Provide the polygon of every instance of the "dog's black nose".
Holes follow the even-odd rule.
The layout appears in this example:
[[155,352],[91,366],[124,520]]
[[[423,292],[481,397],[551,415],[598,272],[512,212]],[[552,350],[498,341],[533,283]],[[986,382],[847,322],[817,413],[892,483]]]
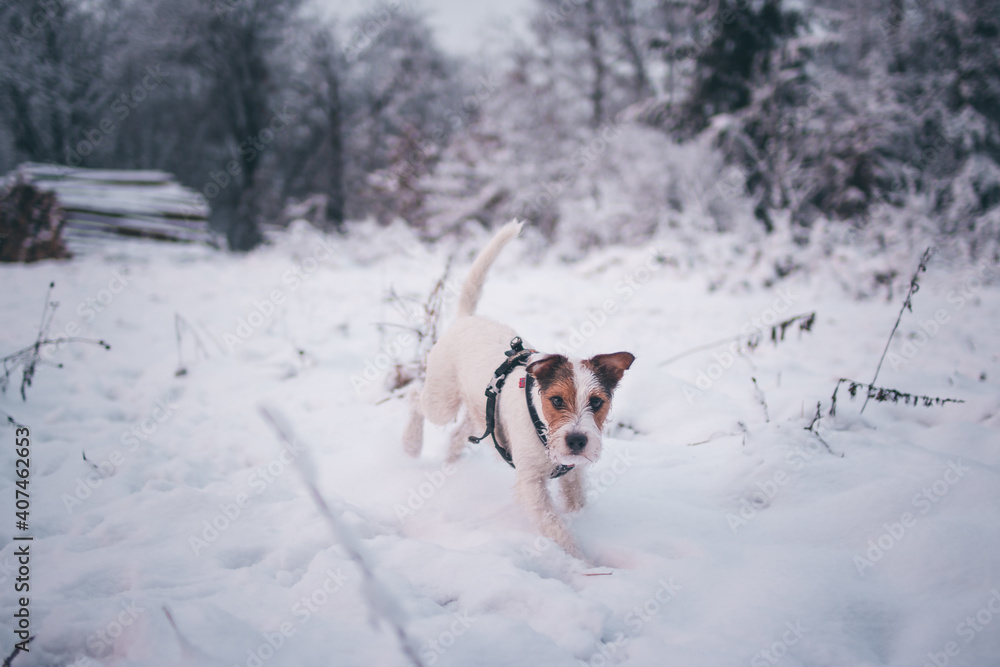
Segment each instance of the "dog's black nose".
[[568,447],[572,453],[578,453],[587,445],[587,436],[580,433],[574,433],[567,435],[566,442]]

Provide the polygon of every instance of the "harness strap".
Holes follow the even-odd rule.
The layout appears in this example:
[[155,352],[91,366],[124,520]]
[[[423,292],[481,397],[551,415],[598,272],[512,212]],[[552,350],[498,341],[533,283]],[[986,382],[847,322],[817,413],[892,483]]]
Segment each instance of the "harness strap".
[[536,410],[532,399],[533,395],[534,379],[533,375],[527,374],[525,380],[525,393],[528,411],[538,436],[542,442],[547,448],[547,427],[540,418]]
[[[527,359],[535,351],[524,349],[520,337],[515,337],[511,342],[511,350],[506,352],[508,359],[497,368],[492,379],[485,392],[487,399],[487,404],[485,417],[486,421],[486,432],[480,437],[469,436],[469,441],[477,444],[491,435],[497,448],[503,454],[495,434],[495,416],[497,399],[506,381],[507,375],[517,366],[524,365]],[[513,466],[509,451],[504,457]]]
[[[486,389],[487,404],[485,417],[486,421],[486,432],[480,437],[470,436],[469,441],[477,444],[491,435],[495,446],[500,455],[511,467],[515,467],[511,451],[499,443],[496,436],[496,409],[497,399],[506,381],[507,376],[517,366],[526,365],[527,360],[536,350],[523,349],[523,344],[519,336],[511,340],[511,350],[504,352],[508,359],[496,369],[492,380]],[[532,400],[534,377],[526,373],[525,392],[528,410],[537,434],[543,445],[547,449],[547,428],[539,417]],[[569,472],[575,466],[560,464],[553,471],[549,478],[557,478]]]

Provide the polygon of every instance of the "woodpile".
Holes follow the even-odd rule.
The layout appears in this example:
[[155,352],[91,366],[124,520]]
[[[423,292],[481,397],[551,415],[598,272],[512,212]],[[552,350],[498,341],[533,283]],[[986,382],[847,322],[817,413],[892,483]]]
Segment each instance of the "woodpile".
[[178,183],[170,173],[151,170],[114,170],[75,168],[58,165],[26,163],[16,169],[14,178],[44,191],[54,191],[64,219],[63,236],[71,250],[82,250],[110,238],[134,237],[165,241],[218,245],[217,237],[208,230],[209,207],[204,197]]
[[66,258],[71,255],[63,243],[62,232],[65,224],[64,215],[53,192],[42,190],[19,179],[0,190],[0,262],[32,262],[44,259],[57,259]]

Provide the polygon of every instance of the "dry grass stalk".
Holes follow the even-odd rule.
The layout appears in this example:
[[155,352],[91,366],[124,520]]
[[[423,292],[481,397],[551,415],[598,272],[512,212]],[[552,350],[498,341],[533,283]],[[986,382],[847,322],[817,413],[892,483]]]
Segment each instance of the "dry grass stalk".
[[828,415],[835,417],[838,391],[842,383],[848,383],[848,392],[851,398],[855,398],[859,388],[866,388],[866,402],[872,398],[877,402],[888,402],[897,403],[901,400],[907,405],[930,407],[936,405],[940,406],[949,403],[965,403],[963,399],[933,397],[905,392],[890,388],[880,387],[845,378],[840,378],[836,386],[831,399],[831,406]]
[[54,282],[49,285],[38,334],[34,343],[0,359],[3,365],[3,373],[0,377],[0,390],[5,393],[12,380],[12,376],[21,368],[22,374],[20,388],[21,399],[26,401],[26,390],[32,383],[38,365],[43,364],[61,368],[63,364],[53,364],[42,358],[41,353],[43,349],[68,343],[82,343],[98,345],[110,351],[110,345],[101,340],[73,337],[63,337],[55,339],[48,338],[48,331],[59,302],[50,301],[51,294],[54,287]]

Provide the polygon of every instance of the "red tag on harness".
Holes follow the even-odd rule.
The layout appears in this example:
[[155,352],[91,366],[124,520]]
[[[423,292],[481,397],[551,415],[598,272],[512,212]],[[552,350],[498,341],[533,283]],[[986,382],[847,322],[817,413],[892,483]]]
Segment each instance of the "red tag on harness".
[[524,388],[525,386],[525,384],[526,378],[522,377],[519,381],[519,388]]

